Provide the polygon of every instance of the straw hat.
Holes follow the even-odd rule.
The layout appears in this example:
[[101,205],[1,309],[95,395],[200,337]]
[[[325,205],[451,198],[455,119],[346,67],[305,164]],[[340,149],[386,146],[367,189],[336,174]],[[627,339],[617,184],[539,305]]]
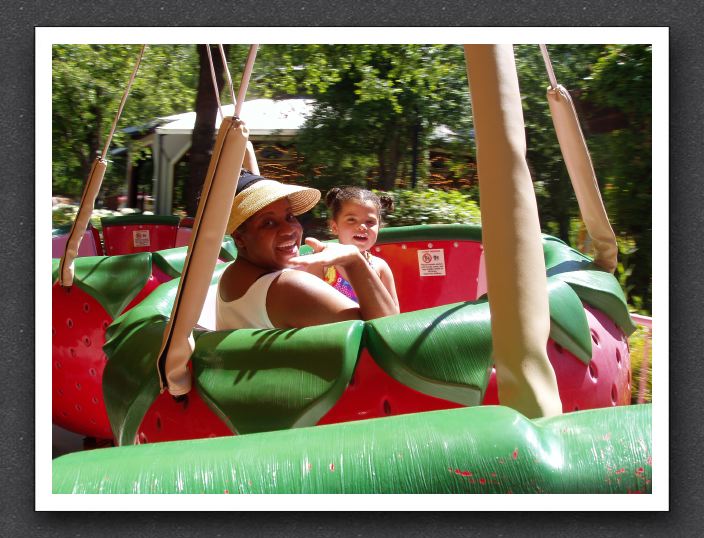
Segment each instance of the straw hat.
[[293,215],[297,216],[310,210],[317,204],[321,196],[320,191],[316,189],[285,184],[269,179],[260,179],[236,195],[233,201],[232,207],[226,230],[226,234],[231,234],[248,219],[266,206],[283,198],[289,198]]

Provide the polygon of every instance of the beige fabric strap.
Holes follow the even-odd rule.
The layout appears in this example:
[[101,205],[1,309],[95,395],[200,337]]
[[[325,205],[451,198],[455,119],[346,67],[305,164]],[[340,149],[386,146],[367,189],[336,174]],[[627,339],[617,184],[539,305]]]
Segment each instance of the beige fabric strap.
[[499,399],[502,404],[513,408],[531,418],[560,414],[562,410],[554,371],[548,359],[546,349],[550,326],[546,273],[536,199],[525,156],[526,146],[523,115],[512,45],[464,45],[475,126],[484,248],[492,326],[493,352],[496,368]]
[[157,363],[162,391],[166,389],[174,396],[186,394],[191,390],[191,380],[187,365],[193,350],[192,330],[201,314],[221,246],[244,156],[249,133],[244,124],[232,117],[226,117],[221,124],[216,141],[195,218],[191,240],[170,319],[166,327]]
[[83,191],[78,213],[72,225],[60,263],[59,278],[60,285],[64,287],[72,286],[74,274],[74,261],[95,205],[95,201],[103,180],[107,165],[106,156],[119,119],[142,60],[147,45],[142,45],[132,73],[123,94],[109,133],[103,148],[101,156],[94,161]]
[[216,75],[210,47],[210,44],[206,44],[205,46],[209,62],[210,71],[213,84],[216,101],[221,118],[224,118],[224,114],[222,108],[219,92],[219,89],[217,85]]
[[609,221],[601,196],[587,145],[581,129],[573,102],[567,90],[561,84],[547,90],[547,98],[561,150],[576,196],[582,217],[595,249],[595,263],[602,268],[613,273],[616,268],[618,251],[615,235]]
[[235,106],[235,116],[239,118],[242,106],[245,98],[258,49],[258,44],[251,44],[249,51],[242,77]]
[[98,195],[108,162],[98,157],[93,163],[85,186],[83,192],[78,212],[71,228],[65,247],[64,253],[60,261],[59,282],[61,286],[68,287],[72,286],[74,275],[74,261],[77,255],[79,247],[92,213],[97,195]]
[[218,46],[223,64],[224,70],[226,77],[233,105],[236,103],[235,93],[231,77],[227,60],[224,50],[223,45],[219,44]]

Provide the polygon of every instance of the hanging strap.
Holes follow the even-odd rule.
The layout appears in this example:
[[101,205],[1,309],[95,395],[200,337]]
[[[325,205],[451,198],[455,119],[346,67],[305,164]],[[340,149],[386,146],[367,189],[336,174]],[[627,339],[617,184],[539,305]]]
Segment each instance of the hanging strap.
[[587,144],[581,129],[574,104],[568,91],[556,81],[546,46],[540,45],[551,86],[547,89],[547,99],[561,150],[587,231],[592,240],[595,250],[595,264],[612,273],[616,269],[618,252],[615,235],[609,221],[601,196]]
[[223,65],[225,72],[228,85],[233,104],[234,107],[236,100],[232,81],[226,56],[225,55],[224,49],[222,44],[219,44],[218,47],[220,52]]
[[205,44],[207,55],[209,60],[209,64],[214,91],[219,113],[221,118],[224,118],[224,114],[222,108],[216,76],[214,65],[210,48],[210,44]]
[[[249,133],[245,125],[237,117],[225,117],[221,123],[197,210],[185,263],[171,315],[164,332],[161,348],[157,360],[161,391],[168,390],[173,397],[184,397],[191,390],[192,382],[187,365],[194,348],[193,330],[203,308],[224,235],[243,161]],[[250,70],[245,69],[244,86],[248,85]],[[240,98],[244,101],[244,94],[240,86]],[[219,93],[216,83],[215,92]]]
[[252,44],[250,47],[246,61],[235,106],[235,116],[239,118],[242,106],[244,102],[255,60],[259,44]]
[[536,197],[526,159],[526,136],[513,48],[509,45],[464,45],[475,129],[477,162],[482,218],[482,236],[491,321],[491,328],[499,402],[531,418],[560,414],[562,410],[555,374],[547,355],[546,346],[550,329],[549,303]]
[[107,166],[106,156],[117,125],[133,82],[137,74],[146,46],[142,45],[138,58],[123,95],[101,155],[93,163],[83,191],[77,215],[72,225],[60,263],[59,272],[59,282],[61,286],[66,287],[72,286],[74,275],[74,261],[95,205],[95,201],[99,192]]

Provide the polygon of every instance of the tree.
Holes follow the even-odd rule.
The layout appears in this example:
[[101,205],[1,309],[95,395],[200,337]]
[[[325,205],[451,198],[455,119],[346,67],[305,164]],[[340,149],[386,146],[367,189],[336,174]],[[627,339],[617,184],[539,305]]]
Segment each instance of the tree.
[[585,89],[585,99],[604,110],[617,110],[625,119],[613,129],[595,136],[592,154],[595,166],[604,184],[604,193],[609,214],[621,243],[621,263],[619,267],[623,282],[635,307],[647,311],[651,310],[652,282],[652,219],[652,117],[652,51],[650,46],[638,45],[609,45],[594,66],[589,84]]
[[[93,160],[102,150],[123,93],[133,69],[140,47],[136,45],[54,45],[52,51],[52,181],[54,193],[79,198]],[[116,148],[126,143],[128,137],[120,130],[127,126],[143,125],[155,118],[183,111],[189,107],[195,94],[195,51],[193,46],[181,45],[160,46],[151,44],[147,49],[118,125],[110,148]],[[115,166],[109,166],[104,181],[104,192],[119,191],[124,183],[124,177],[118,174]]]
[[[557,79],[571,92],[578,111],[604,201],[620,246],[619,276],[634,307],[649,311],[651,298],[651,172],[651,49],[644,45],[561,45],[548,47]],[[527,156],[536,187],[543,228],[569,242],[571,225],[579,216],[577,204],[560,151],[545,96],[548,80],[538,48],[533,46],[516,46],[516,57],[524,105],[528,149]]]
[[443,124],[460,131],[469,141],[469,100],[462,47],[455,45],[311,45],[286,47],[268,47],[263,63],[281,75],[258,81],[260,90],[269,95],[279,97],[294,95],[314,98],[318,102],[315,110],[297,139],[298,150],[304,157],[304,169],[308,175],[316,175],[317,184],[324,186],[329,183],[362,183],[371,178],[367,186],[390,190],[400,181],[408,180],[412,166],[412,147],[416,142],[419,156],[427,149],[429,138],[435,127]]
[[[195,104],[196,118],[192,134],[192,140],[190,152],[190,167],[189,176],[184,189],[185,207],[187,214],[193,217],[196,213],[199,197],[207,172],[213,148],[216,116],[218,112],[217,102],[207,50],[207,45],[198,45],[199,69],[198,86]],[[211,47],[211,54],[218,89],[223,90],[224,72],[224,66],[220,52],[217,47]],[[225,45],[223,49],[227,58],[229,46]]]

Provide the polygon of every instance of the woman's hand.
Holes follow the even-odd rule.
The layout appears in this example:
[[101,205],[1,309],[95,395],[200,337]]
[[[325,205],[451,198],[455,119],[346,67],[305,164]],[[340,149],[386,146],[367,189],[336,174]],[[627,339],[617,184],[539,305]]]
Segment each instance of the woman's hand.
[[312,248],[314,252],[308,255],[292,257],[289,261],[290,267],[308,271],[323,267],[327,267],[335,265],[345,267],[364,260],[359,251],[354,245],[346,245],[335,243],[324,243],[314,238],[306,238],[305,243]]

